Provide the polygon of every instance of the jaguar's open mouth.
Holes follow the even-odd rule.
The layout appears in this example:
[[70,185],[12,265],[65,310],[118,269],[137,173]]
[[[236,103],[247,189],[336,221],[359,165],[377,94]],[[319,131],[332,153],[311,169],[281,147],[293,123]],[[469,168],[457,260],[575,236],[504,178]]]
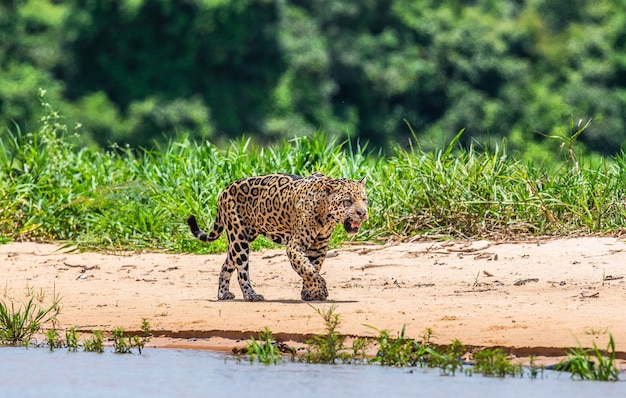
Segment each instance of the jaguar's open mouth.
[[354,220],[346,219],[343,224],[345,231],[350,234],[354,234],[358,233],[361,223],[360,221],[356,220]]

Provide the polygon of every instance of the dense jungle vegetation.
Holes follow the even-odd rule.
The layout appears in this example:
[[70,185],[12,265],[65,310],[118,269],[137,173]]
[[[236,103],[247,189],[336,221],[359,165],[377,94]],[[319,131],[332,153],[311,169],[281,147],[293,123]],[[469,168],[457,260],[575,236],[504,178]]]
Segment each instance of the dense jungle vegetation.
[[563,140],[550,140],[550,136],[570,137],[581,123],[594,120],[578,139],[587,151],[611,156],[619,154],[626,134],[626,1],[472,0],[305,1],[297,0],[11,0],[0,2],[0,136],[10,131],[34,132],[45,114],[37,99],[38,89],[45,89],[47,100],[56,106],[70,128],[80,124],[78,145],[108,148],[113,144],[148,147],[184,136],[195,142],[206,139],[222,146],[244,135],[263,145],[323,131],[329,136],[365,143],[390,153],[396,142],[406,148],[413,130],[424,150],[445,147],[461,129],[466,129],[459,142],[466,148],[473,142],[488,146],[506,139],[509,150],[524,159],[552,155]]

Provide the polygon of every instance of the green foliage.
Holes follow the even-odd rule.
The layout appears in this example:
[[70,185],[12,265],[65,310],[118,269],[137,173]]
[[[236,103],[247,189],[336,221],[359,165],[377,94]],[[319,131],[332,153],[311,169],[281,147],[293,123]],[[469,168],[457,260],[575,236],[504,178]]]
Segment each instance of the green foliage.
[[442,375],[454,375],[458,370],[462,370],[463,366],[463,362],[461,356],[467,352],[466,348],[460,341],[456,340],[450,345],[442,347],[438,347],[433,344],[432,339],[434,336],[432,329],[426,329],[422,337],[422,342],[405,336],[405,325],[396,338],[391,337],[387,330],[379,330],[371,326],[367,326],[378,332],[378,334],[375,338],[378,344],[378,349],[375,357],[369,361],[379,363],[384,366],[409,367],[420,367],[427,366],[431,368],[437,368],[441,371]]
[[[152,334],[149,323],[145,317],[142,321],[141,334],[128,335],[123,328],[117,328],[112,331],[112,336],[114,344],[114,353],[132,353],[133,348],[137,349],[140,355],[145,347],[145,344],[150,341]],[[65,345],[70,352],[77,352],[82,345],[84,352],[90,352],[103,353],[105,348],[104,344],[105,340],[104,332],[100,330],[94,330],[89,337],[80,342],[79,335],[76,327],[71,327],[65,331]],[[63,346],[63,342],[59,338],[59,333],[55,327],[46,331],[46,340],[50,351]]]
[[128,335],[123,328],[119,327],[114,329],[112,332],[114,352],[120,354],[125,354],[132,353],[132,349],[135,347],[140,355],[145,346],[145,344],[151,340],[152,334],[150,325],[147,319],[143,317],[141,326],[142,334],[140,335],[135,334],[133,335]]
[[259,333],[258,340],[253,337],[250,340],[247,345],[247,354],[251,363],[256,359],[259,362],[267,365],[272,364],[276,365],[283,362],[283,358],[281,350],[276,344],[269,329],[265,328],[264,332]]
[[70,329],[66,330],[65,337],[66,335],[66,343],[68,350],[69,351],[73,352],[77,352],[80,346],[78,333],[75,327],[71,327]]
[[556,370],[565,370],[571,372],[572,379],[586,380],[609,381],[619,381],[619,368],[616,364],[616,353],[614,340],[612,334],[609,334],[609,341],[605,351],[600,350],[594,342],[592,349],[585,349],[581,347],[574,348],[569,351],[567,360],[557,365]]
[[55,323],[57,315],[60,313],[60,298],[56,295],[50,304],[45,305],[39,304],[35,301],[35,294],[29,294],[29,298],[27,302],[20,307],[16,307],[14,300],[8,299],[5,294],[5,300],[0,300],[0,344],[7,344],[14,345],[21,344],[28,346],[33,335],[41,331],[43,325],[47,323]]
[[[424,331],[421,342],[407,337],[404,326],[396,338],[391,337],[388,330],[380,330],[368,325],[364,325],[376,331],[377,352],[373,358],[367,357],[371,339],[361,338],[354,339],[351,352],[344,344],[346,336],[339,333],[337,329],[340,323],[336,304],[326,309],[314,308],[324,321],[326,332],[315,336],[307,342],[307,352],[300,356],[299,360],[308,363],[324,364],[351,363],[369,364],[376,363],[384,366],[437,368],[444,376],[454,376],[457,371],[463,370],[465,364],[463,358],[467,353],[467,348],[458,339],[446,346],[438,346],[433,343],[434,331],[429,328]],[[619,368],[616,364],[616,352],[613,336],[609,333],[609,341],[605,351],[599,350],[594,342],[593,349],[574,348],[570,350],[567,360],[548,368],[560,371],[570,371],[574,379],[586,380],[619,381]],[[520,364],[516,365],[512,364],[506,352],[499,348],[484,348],[473,353],[473,366],[464,370],[467,376],[481,374],[486,377],[523,377],[526,369]],[[255,360],[266,365],[282,363],[283,357],[279,344],[273,339],[271,331],[266,327],[259,335],[258,339],[252,338],[247,344],[247,354],[252,364]],[[536,367],[534,355],[529,357],[528,375],[532,380],[543,374],[545,366]],[[295,356],[295,349],[290,352]]]
[[536,358],[534,355],[530,355],[529,358],[529,377],[532,379],[537,379],[541,374],[541,378],[543,378],[545,369],[545,365],[537,366],[536,362]]
[[[307,351],[303,358],[305,362],[310,363],[335,364],[339,361],[345,363],[349,362],[352,357],[345,349],[344,345],[346,336],[339,333],[338,328],[340,324],[340,316],[336,313],[337,305],[333,305],[326,309],[316,308],[311,306],[317,314],[321,316],[324,321],[326,334],[315,334],[312,339],[307,340]],[[362,343],[360,340],[352,353],[357,353],[363,350]]]
[[129,338],[124,335],[124,328],[115,328],[112,332],[113,336],[114,352],[117,353],[131,353],[131,347]]
[[49,349],[51,352],[56,348],[60,348],[62,345],[59,334],[55,327],[46,331],[46,339]]
[[[76,148],[68,128],[61,121],[61,117],[41,98],[49,113],[43,121],[41,132],[26,135],[18,129],[0,139],[0,234],[7,237],[51,240],[72,240],[83,248],[94,247],[116,249],[127,247],[151,247],[155,249],[219,251],[226,249],[223,239],[211,245],[201,245],[188,238],[183,221],[189,213],[196,213],[209,222],[214,213],[218,192],[231,181],[249,175],[280,171],[290,173],[308,173],[320,169],[343,175],[353,172],[363,176],[368,161],[362,155],[354,154],[350,163],[344,162],[342,146],[322,135],[313,139],[295,139],[281,147],[267,149],[255,146],[248,140],[234,142],[223,151],[212,145],[197,145],[186,140],[170,143],[161,151],[136,151],[123,147],[109,152]],[[269,245],[267,241],[259,240],[255,248]]]
[[396,339],[391,337],[388,330],[379,330],[371,326],[367,326],[378,332],[378,336],[374,338],[378,344],[378,349],[376,355],[371,362],[377,362],[384,366],[395,366],[400,367],[424,365],[428,354],[428,347],[416,341],[405,336],[405,325]]
[[[314,335],[312,339],[307,340],[307,352],[299,357],[302,362],[319,364],[356,363],[367,363],[367,351],[369,344],[368,338],[355,338],[350,348],[345,345],[346,336],[337,331],[340,324],[339,314],[336,313],[336,304],[326,309],[316,308],[311,306],[324,321],[325,327],[325,333]],[[260,363],[269,364],[283,363],[283,356],[280,345],[273,338],[270,330],[265,327],[265,331],[260,333],[258,339],[251,338],[247,345],[247,351],[251,364],[256,358]],[[291,354],[295,357],[295,350],[291,349]]]
[[521,377],[523,374],[523,368],[520,366],[513,365],[508,358],[508,355],[502,350],[497,348],[495,349],[483,349],[473,354],[474,364],[473,372],[483,374],[483,376],[503,378],[507,376],[517,376]]
[[91,337],[83,342],[83,350],[87,352],[91,352],[104,353],[104,336],[102,330],[94,330]]
[[[36,291],[31,288],[27,288],[28,301],[20,307],[15,306],[16,300],[9,297],[9,290],[5,287],[4,300],[0,300],[0,344],[16,345],[20,344],[28,347],[33,336],[43,331],[43,326],[50,323],[52,327],[46,330],[44,336],[50,351],[63,346],[63,342],[56,327],[58,322],[57,317],[61,311],[60,302],[60,297],[54,292],[49,304],[43,304],[46,300],[46,295],[43,290]],[[114,349],[116,353],[131,353],[133,348],[137,349],[140,355],[152,336],[151,327],[147,318],[142,318],[141,333],[128,336],[121,327],[113,330]],[[86,340],[82,344],[84,351],[96,352],[100,353],[104,352],[104,331],[95,330],[90,338]],[[65,331],[65,345],[69,351],[76,352],[81,345],[76,327],[71,327]]]
[[442,375],[455,375],[457,371],[463,370],[463,361],[462,357],[467,351],[466,347],[456,338],[451,344],[440,349],[428,348],[428,366],[431,367],[440,369]]
[[265,143],[323,130],[334,136],[357,138],[388,150],[396,143],[404,144],[413,137],[402,121],[406,119],[415,127],[426,150],[441,147],[463,128],[462,146],[508,138],[512,149],[523,153],[553,146],[545,137],[567,130],[570,120],[595,120],[579,140],[592,151],[608,155],[617,155],[626,136],[626,122],[623,117],[626,106],[626,4],[607,0],[566,2],[541,0],[520,2],[407,0],[350,2],[261,0],[224,1],[126,0],[107,2],[25,0],[0,3],[0,125],[31,132],[42,112],[31,100],[37,89],[44,86],[72,125],[83,124],[81,143],[106,146],[112,143],[150,148],[186,136],[196,141],[209,137],[222,143],[241,134],[255,134],[255,141]]
[[67,14],[61,43],[68,56],[59,63],[70,100],[78,100],[95,92],[103,92],[124,117],[121,125],[108,125],[99,141],[105,143],[112,141],[124,144],[150,146],[153,140],[163,142],[162,134],[172,134],[175,130],[188,131],[200,138],[205,127],[211,132],[213,119],[221,131],[233,136],[245,131],[260,131],[264,113],[270,109],[268,92],[275,86],[282,65],[276,38],[277,5],[271,1],[212,2],[156,0],[148,2],[94,2],[68,1],[66,7]]
[[[391,155],[374,154],[364,146],[353,146],[349,141],[341,142],[322,133],[293,139],[274,146],[257,146],[249,139],[234,141],[222,149],[210,143],[197,144],[183,138],[153,150],[138,150],[116,147],[108,151],[76,147],[76,130],[68,127],[64,119],[45,99],[42,92],[41,101],[46,114],[37,133],[24,133],[17,127],[0,137],[0,240],[61,240],[82,249],[117,250],[144,248],[162,250],[206,253],[224,251],[226,246],[224,238],[210,244],[201,244],[190,237],[184,222],[188,214],[198,214],[201,226],[210,229],[219,192],[230,182],[245,176],[277,172],[307,175],[313,172],[322,172],[332,177],[367,178],[367,190],[370,201],[370,220],[356,239],[384,240],[390,236],[455,236],[504,237],[580,233],[602,233],[624,229],[626,210],[622,205],[623,182],[626,177],[626,157],[622,154],[612,158],[587,157],[575,144],[589,127],[585,124],[572,124],[568,133],[555,136],[564,149],[556,147],[553,159],[546,163],[523,162],[510,155],[506,143],[489,146],[470,145],[466,150],[458,149],[466,131],[460,131],[447,146],[435,151],[424,151],[417,142],[408,149],[396,147]],[[331,244],[335,246],[351,238],[338,227]],[[252,248],[273,247],[273,243],[260,238]]]

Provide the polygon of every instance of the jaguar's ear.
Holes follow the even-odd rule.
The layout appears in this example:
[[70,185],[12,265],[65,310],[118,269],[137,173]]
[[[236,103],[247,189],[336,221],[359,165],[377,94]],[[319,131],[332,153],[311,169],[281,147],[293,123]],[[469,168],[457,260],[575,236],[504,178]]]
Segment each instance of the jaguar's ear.
[[363,186],[365,186],[366,182],[366,177],[363,177],[360,181],[359,179],[359,183]]
[[330,181],[328,181],[324,184],[324,188],[328,196],[330,196],[335,193],[336,193],[339,187],[335,184],[330,183]]

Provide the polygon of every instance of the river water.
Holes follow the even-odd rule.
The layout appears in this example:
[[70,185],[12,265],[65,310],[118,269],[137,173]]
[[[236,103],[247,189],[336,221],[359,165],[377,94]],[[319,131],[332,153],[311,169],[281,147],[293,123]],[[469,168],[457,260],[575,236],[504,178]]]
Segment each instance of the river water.
[[462,373],[452,376],[441,376],[437,369],[388,368],[377,365],[310,365],[290,362],[278,365],[250,364],[247,360],[238,361],[231,356],[206,351],[165,349],[147,349],[141,354],[113,354],[109,348],[106,353],[69,352],[61,348],[51,352],[42,348],[1,347],[0,352],[0,397],[238,397],[375,397],[380,398],[409,396],[433,398],[438,397],[576,397],[613,397],[626,396],[626,382],[592,382],[572,381],[567,374],[545,371],[543,378],[489,378],[478,375],[469,377]]

